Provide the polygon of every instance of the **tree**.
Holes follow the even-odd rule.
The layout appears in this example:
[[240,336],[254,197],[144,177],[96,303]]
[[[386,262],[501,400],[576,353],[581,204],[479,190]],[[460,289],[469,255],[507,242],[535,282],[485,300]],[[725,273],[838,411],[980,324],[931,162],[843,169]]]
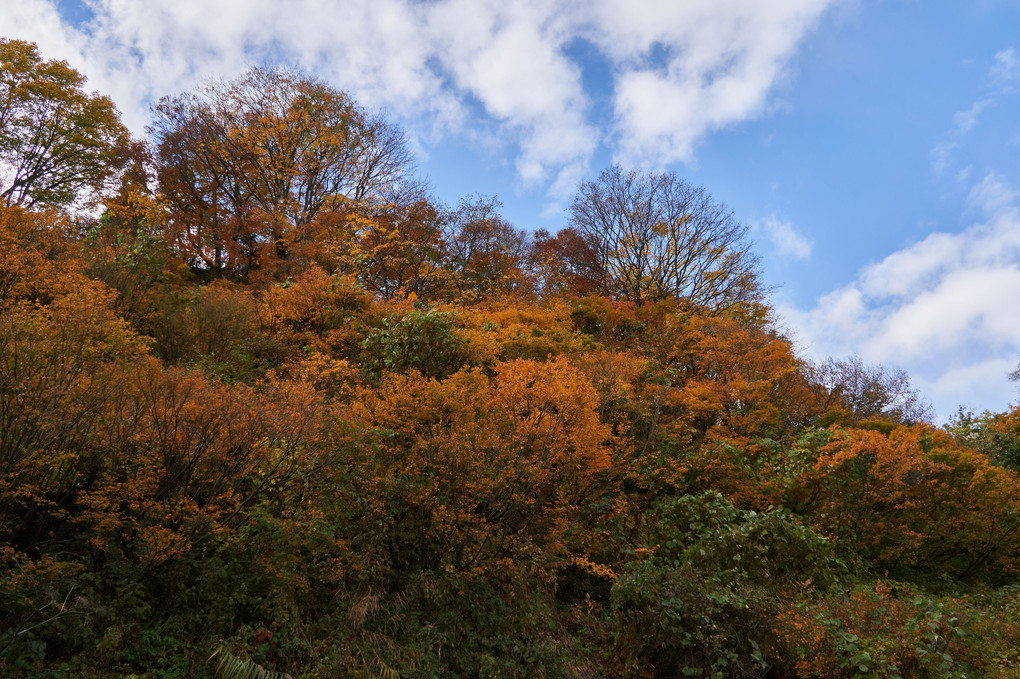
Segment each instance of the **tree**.
[[523,269],[528,253],[528,237],[526,232],[516,228],[497,213],[502,204],[497,198],[477,196],[473,199],[461,199],[457,209],[448,216],[447,259],[455,292],[461,301],[479,300],[498,292],[519,291],[527,286]]
[[785,505],[794,507],[830,536],[841,551],[870,561],[876,572],[899,569],[903,576],[914,577],[926,572],[948,572],[960,578],[985,578],[993,581],[1020,569],[1016,557],[1020,542],[1020,481],[1015,472],[993,465],[987,457],[957,446],[948,433],[923,424],[899,427],[888,434],[860,429],[830,429],[828,442],[819,449],[811,467],[805,467],[786,494]]
[[821,397],[823,408],[830,408],[830,418],[847,420],[847,424],[857,424],[864,420],[878,419],[907,424],[931,420],[934,415],[931,404],[925,401],[910,381],[909,375],[903,369],[890,369],[878,364],[867,364],[857,355],[842,360],[830,359],[809,369],[809,378],[824,392]]
[[705,189],[692,186],[672,173],[625,171],[617,165],[603,171],[597,180],[582,182],[573,200],[571,226],[588,239],[595,248],[599,267],[604,273],[602,287],[605,294],[639,304],[671,297],[682,298],[714,310],[726,309],[743,302],[757,301],[763,293],[758,278],[758,260],[746,239],[748,228],[736,221],[725,206],[714,201]]
[[363,211],[349,211],[345,223],[348,232],[356,241],[350,244],[345,254],[367,289],[385,299],[414,295],[420,299],[429,298],[442,283],[445,277],[443,268],[446,246],[444,239],[446,215],[426,199],[406,204],[386,204]]
[[107,97],[86,93],[83,88],[86,78],[62,61],[43,61],[34,43],[0,38],[0,203],[8,207],[16,205],[28,208],[38,205],[65,206],[74,202],[85,189],[98,190],[119,165],[118,150],[129,138],[113,103]]
[[363,346],[366,356],[363,364],[372,372],[379,374],[384,370],[399,372],[416,369],[426,377],[440,379],[448,377],[459,369],[465,361],[464,340],[459,334],[449,313],[430,310],[425,312],[415,311],[402,316],[385,318],[383,327],[375,330],[365,339]]
[[544,230],[539,230],[534,233],[529,258],[529,266],[538,286],[544,294],[549,295],[565,292],[581,295],[591,294],[603,285],[603,274],[600,268],[596,251],[591,242],[571,227],[559,230],[554,236]]
[[985,455],[995,464],[1020,472],[1020,406],[1015,406],[1011,411],[1004,413],[992,413],[987,411],[977,415],[960,407],[956,415],[944,428],[951,433],[958,443]]
[[[537,548],[564,552],[568,542],[565,530],[576,536],[588,507],[613,485],[607,481],[613,462],[610,453],[611,431],[598,419],[598,395],[586,377],[568,359],[549,361],[516,360],[495,365],[491,380],[482,370],[462,370],[438,382],[414,370],[385,375],[377,388],[358,390],[343,417],[349,424],[348,454],[356,474],[338,471],[337,483],[358,500],[357,524],[350,525],[352,549],[382,549],[392,568],[405,578],[413,568],[461,570],[481,566],[506,568],[506,557]],[[413,322],[423,325],[428,319],[423,315]],[[434,316],[430,322],[436,326],[443,320]],[[405,356],[393,355],[407,367]]]
[[159,186],[170,212],[169,237],[195,268],[243,274],[259,266],[267,256],[287,257],[292,244],[308,237],[307,228],[320,213],[365,201],[380,200],[408,177],[411,157],[401,132],[380,119],[369,116],[345,93],[320,82],[288,71],[256,68],[230,82],[212,82],[196,92],[161,99],[154,108],[154,121],[151,131],[156,148]]
[[815,582],[824,589],[840,574],[829,543],[811,529],[801,526],[788,511],[770,509],[762,513],[738,509],[714,490],[696,495],[686,495],[664,502],[650,516],[650,548],[642,548],[647,557],[628,563],[612,588],[611,605],[616,621],[617,651],[643,670],[642,676],[673,677],[685,676],[734,677],[764,676],[769,664],[762,650],[768,648],[776,610],[782,598]]

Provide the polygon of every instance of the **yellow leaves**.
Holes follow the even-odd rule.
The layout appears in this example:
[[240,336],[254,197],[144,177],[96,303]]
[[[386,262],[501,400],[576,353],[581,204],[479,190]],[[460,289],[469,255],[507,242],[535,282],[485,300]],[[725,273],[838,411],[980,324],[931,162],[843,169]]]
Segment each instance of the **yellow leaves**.
[[[606,580],[613,581],[618,577],[616,572],[608,566],[591,561],[587,556],[574,556],[570,558],[570,563],[595,576]],[[650,550],[643,550],[647,552]]]
[[406,206],[391,205],[375,206],[371,212],[353,211],[349,213],[349,226],[356,240],[343,258],[351,269],[359,272],[361,279],[370,290],[385,299],[433,296],[449,282],[450,272],[443,268],[446,247],[443,236],[444,219],[437,208],[422,199]]
[[279,380],[282,387],[295,383],[308,386],[328,399],[346,399],[352,395],[359,381],[359,371],[346,360],[338,360],[317,352],[287,367],[285,376],[275,375],[274,379]]
[[[87,486],[79,488],[73,500],[77,511],[71,522],[88,537],[91,548],[99,553],[116,544],[136,555],[142,565],[153,566],[181,557],[194,542],[234,525],[240,512],[262,494],[281,492],[314,453],[311,443],[317,436],[319,402],[310,385],[299,381],[266,384],[258,394],[248,387],[212,383],[199,374],[177,370],[165,371],[155,365],[137,365],[133,373],[119,373],[118,392],[91,403],[97,421],[88,427],[94,430],[76,467],[90,472]],[[52,493],[58,486],[48,481],[39,494]],[[45,483],[37,474],[31,479],[37,484]],[[67,490],[78,487],[77,479]]]
[[647,439],[670,430],[675,437],[703,440],[764,437],[780,439],[808,418],[811,406],[798,363],[788,342],[757,327],[748,327],[724,315],[708,316],[692,308],[664,302],[638,309],[599,309],[594,300],[585,299],[583,310],[593,317],[585,319],[585,325],[597,325],[602,332],[628,333],[633,339],[619,343],[639,347],[648,358],[647,369],[635,383],[651,415]]
[[310,228],[323,213],[344,212],[351,203],[374,200],[406,175],[409,155],[402,135],[382,121],[368,118],[346,94],[320,82],[281,69],[271,70],[255,68],[229,83],[210,83],[196,94],[162,98],[155,108],[153,135],[157,150],[159,184],[171,217],[167,235],[185,257],[214,271],[244,276],[270,262],[287,262],[297,249],[307,255],[318,248],[305,248],[317,228]]
[[142,544],[144,562],[153,565],[170,561],[186,554],[190,546],[190,541],[187,536],[169,528],[158,525],[143,525],[138,533]]
[[[98,283],[83,276],[74,260],[32,262],[31,237],[27,243],[0,243],[0,253],[16,259],[24,253],[33,265],[19,271],[0,304],[0,394],[0,498],[17,499],[15,506],[30,506],[55,492],[65,492],[74,487],[84,465],[76,461],[78,456],[85,457],[92,432],[103,424],[108,406],[122,389],[126,373],[141,364],[144,344],[111,309],[112,294]],[[31,229],[38,227],[30,222],[20,224]],[[2,226],[11,226],[5,217]]]
[[5,609],[8,617],[0,622],[0,627],[6,635],[11,635],[20,625],[22,629],[29,628],[34,624],[42,623],[53,616],[75,608],[82,602],[66,589],[66,582],[85,568],[83,564],[67,560],[68,555],[29,555],[9,545],[0,545],[0,592],[3,592]]
[[101,298],[99,306],[103,305],[112,295],[102,284],[87,276],[85,272],[86,265],[80,247],[66,236],[66,232],[74,228],[67,218],[54,212],[26,212],[19,208],[5,208],[0,205],[0,299],[24,299],[46,304],[57,298],[74,293],[84,296],[95,295]]
[[286,342],[300,343],[303,347],[310,345],[325,353],[351,345],[359,338],[348,322],[375,307],[361,286],[352,277],[340,274],[328,275],[319,267],[311,266],[294,279],[269,287],[254,301],[253,310],[259,330],[265,335]]
[[84,190],[102,191],[104,180],[117,168],[118,160],[116,149],[128,139],[128,131],[121,123],[117,109],[108,97],[83,92],[85,78],[61,61],[42,61],[34,44],[18,40],[0,39],[0,168],[0,205],[32,207],[36,205],[65,206],[74,203]]
[[699,422],[715,422],[727,403],[728,394],[725,386],[714,380],[700,380],[689,383],[675,393],[675,403],[686,411],[688,416]]

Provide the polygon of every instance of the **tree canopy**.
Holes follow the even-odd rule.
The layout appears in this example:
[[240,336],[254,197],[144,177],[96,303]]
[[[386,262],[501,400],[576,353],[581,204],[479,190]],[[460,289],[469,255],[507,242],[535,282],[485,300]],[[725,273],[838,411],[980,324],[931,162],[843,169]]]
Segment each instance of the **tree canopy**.
[[715,201],[704,188],[694,187],[671,172],[659,173],[627,170],[615,165],[603,171],[597,179],[583,182],[575,195],[571,209],[571,226],[586,237],[596,253],[603,276],[601,289],[604,293],[639,304],[671,297],[684,298],[699,306],[721,309],[760,299],[763,292],[759,281],[758,260],[747,239],[747,227],[740,224],[725,206]]
[[401,132],[394,127],[362,110],[347,94],[319,81],[285,70],[256,68],[230,82],[211,82],[195,92],[162,98],[153,109],[154,119],[150,132],[155,147],[159,189],[169,209],[170,232],[177,246],[187,251],[192,264],[214,270],[246,270],[254,267],[269,254],[284,255],[293,244],[309,237],[308,227],[322,212],[339,210],[350,204],[382,201],[408,180],[412,160]]
[[119,166],[118,153],[129,135],[109,97],[84,92],[85,78],[62,61],[43,61],[34,43],[0,38],[0,201],[6,206],[32,207],[38,205],[69,206],[86,190],[98,191]]

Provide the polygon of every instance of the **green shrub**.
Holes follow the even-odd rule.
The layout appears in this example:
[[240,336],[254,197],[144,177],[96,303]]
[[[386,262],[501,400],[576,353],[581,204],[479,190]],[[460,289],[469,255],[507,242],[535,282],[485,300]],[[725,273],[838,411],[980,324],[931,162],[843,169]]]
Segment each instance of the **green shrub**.
[[363,365],[370,372],[379,376],[383,371],[402,372],[415,368],[427,377],[442,379],[456,372],[466,360],[464,348],[465,342],[456,331],[453,314],[434,310],[411,312],[398,317],[392,316],[384,320],[383,327],[375,330],[361,344],[365,352]]
[[658,508],[659,525],[651,531],[652,555],[628,565],[613,590],[611,601],[617,624],[617,643],[636,671],[652,671],[657,675],[722,677],[759,675],[769,666],[768,651],[773,646],[771,621],[785,594],[830,585],[842,571],[827,542],[813,531],[798,524],[787,511],[754,512],[736,509],[716,492],[673,499]]

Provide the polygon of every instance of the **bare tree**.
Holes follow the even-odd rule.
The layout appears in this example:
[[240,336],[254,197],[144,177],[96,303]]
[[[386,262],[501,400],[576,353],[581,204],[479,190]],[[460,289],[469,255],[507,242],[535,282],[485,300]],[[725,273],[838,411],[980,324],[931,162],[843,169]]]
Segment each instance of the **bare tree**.
[[759,300],[763,293],[758,274],[759,261],[747,239],[747,227],[737,222],[728,208],[714,201],[704,188],[694,187],[672,173],[641,172],[613,166],[602,172],[597,180],[581,183],[573,201],[571,225],[589,240],[596,252],[606,294],[638,303],[671,297],[682,298],[714,310],[722,310],[743,302]]
[[869,419],[886,419],[898,423],[912,423],[932,420],[934,416],[933,406],[923,399],[918,390],[912,385],[908,374],[903,369],[890,369],[878,364],[867,364],[857,355],[841,360],[830,358],[824,362],[810,367],[809,378],[820,390],[823,408],[845,408],[848,412],[851,425]]

